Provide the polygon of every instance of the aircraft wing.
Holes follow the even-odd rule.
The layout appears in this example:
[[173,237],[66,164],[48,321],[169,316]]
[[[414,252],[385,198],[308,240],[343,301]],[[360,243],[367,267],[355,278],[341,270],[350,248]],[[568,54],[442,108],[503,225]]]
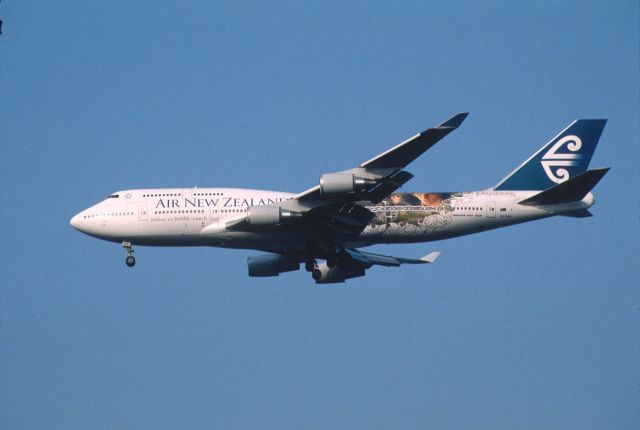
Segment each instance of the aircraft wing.
[[[264,241],[264,246],[254,247],[273,254],[248,257],[249,276],[275,276],[286,271],[297,270],[303,261],[317,283],[336,283],[364,275],[366,270],[375,265],[386,266],[399,266],[403,264],[422,264],[434,262],[440,253],[435,252],[418,259],[403,258],[365,252],[351,247],[360,242],[358,237],[375,216],[366,206],[367,202],[378,203],[412,178],[412,174],[402,169],[439,141],[461,125],[468,113],[459,113],[436,127],[428,129],[349,170],[321,175],[319,184],[289,199],[273,205],[249,206],[244,216],[226,222],[224,226],[213,224],[202,229],[201,234],[221,237],[252,232],[274,237],[273,242]],[[316,259],[325,259],[325,263],[317,264]]]
[[[469,113],[459,113],[441,124],[415,135],[392,148],[362,163],[359,167],[338,173],[346,175],[362,176],[364,186],[360,189],[344,193],[344,198],[364,200],[374,202],[378,202],[401,186],[414,176],[402,169],[451,132],[459,127],[466,118]],[[313,187],[295,196],[294,200],[301,202],[323,200],[333,200],[337,197],[323,192],[322,184]]]
[[423,264],[435,262],[440,253],[438,252],[432,252],[419,259],[403,258],[365,252],[355,249],[344,249],[339,258],[339,264],[331,269],[325,262],[317,266],[317,273],[313,276],[318,284],[343,282],[347,279],[364,276],[365,270],[375,265],[396,267],[402,264]]
[[352,259],[370,264],[369,268],[373,265],[378,265],[390,267],[396,267],[402,264],[418,264],[433,263],[437,259],[441,252],[432,252],[418,259],[403,258],[365,252],[355,249],[346,249],[345,252],[347,252]]
[[[418,259],[391,256],[366,252],[353,248],[344,248],[336,255],[332,264],[326,263],[314,264],[313,270],[309,268],[315,281],[320,284],[340,283],[352,278],[364,276],[366,270],[375,265],[396,267],[402,264],[420,264],[433,263],[439,256],[440,252],[432,252]],[[282,252],[275,250],[263,249],[271,254],[248,257],[249,275],[255,277],[277,276],[281,273],[298,270],[301,262],[308,262],[309,255],[297,252]],[[314,253],[312,257],[328,258],[327,253],[317,249],[318,254]]]
[[[312,232],[320,241],[341,242],[356,238],[370,222],[375,215],[358,202],[367,202],[378,203],[413,177],[413,175],[402,169],[439,141],[461,125],[469,113],[459,113],[436,127],[425,130],[394,147],[349,170],[321,175],[319,184],[275,206],[249,207],[246,216],[227,222],[224,228],[228,231],[303,231]],[[202,233],[208,233],[206,227]]]
[[375,215],[357,202],[367,202],[378,203],[410,180],[414,175],[402,169],[462,124],[468,113],[459,113],[436,127],[425,130],[390,149],[364,162],[355,168],[340,172],[321,175],[319,184],[287,200],[280,203],[281,208],[295,214],[300,214],[303,222],[315,229],[325,231],[332,236],[342,239],[355,237],[365,228]]

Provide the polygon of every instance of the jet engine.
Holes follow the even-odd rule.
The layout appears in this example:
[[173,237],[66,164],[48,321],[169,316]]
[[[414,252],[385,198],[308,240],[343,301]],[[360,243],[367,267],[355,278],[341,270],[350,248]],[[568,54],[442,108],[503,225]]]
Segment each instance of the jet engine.
[[349,193],[361,190],[368,185],[372,185],[377,182],[374,180],[358,177],[351,173],[331,173],[329,174],[324,174],[320,176],[320,188],[321,194],[328,195]]
[[295,217],[300,217],[299,213],[280,208],[281,207],[270,205],[265,205],[261,206],[248,206],[246,219],[249,224],[253,226],[266,226],[277,225],[288,219]]
[[365,274],[365,269],[349,268],[343,268],[339,266],[329,268],[326,263],[321,263],[312,273],[312,275],[317,284],[343,283],[347,279],[364,276]]
[[254,277],[264,277],[277,276],[281,273],[290,271],[299,270],[299,262],[290,260],[280,255],[274,254],[267,254],[263,255],[248,257],[247,261],[249,276]]

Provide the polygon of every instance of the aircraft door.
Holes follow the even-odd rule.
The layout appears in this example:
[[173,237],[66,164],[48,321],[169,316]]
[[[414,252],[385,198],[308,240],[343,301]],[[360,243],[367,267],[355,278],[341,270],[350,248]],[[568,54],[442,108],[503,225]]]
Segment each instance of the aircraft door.
[[494,201],[489,201],[487,204],[487,217],[490,218],[495,218],[496,216],[496,205]]
[[210,207],[209,210],[210,214],[209,219],[209,225],[213,224],[218,225],[219,221],[219,213],[217,208],[215,207]]
[[148,219],[148,215],[147,206],[139,206],[138,209],[138,218],[140,222],[146,222]]

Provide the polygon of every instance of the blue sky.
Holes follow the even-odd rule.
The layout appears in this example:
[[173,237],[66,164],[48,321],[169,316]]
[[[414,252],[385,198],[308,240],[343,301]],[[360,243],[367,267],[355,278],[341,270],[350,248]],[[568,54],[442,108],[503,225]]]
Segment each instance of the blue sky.
[[[0,41],[1,218],[0,357],[0,427],[8,429],[339,428],[636,429],[640,420],[639,252],[640,248],[639,18],[638,1],[434,2],[306,2],[4,1],[0,6],[4,26]],[[137,248],[135,270],[125,268],[122,248],[81,235],[67,225],[70,217],[118,188],[211,186],[260,188],[296,192],[316,184],[319,174],[351,167],[460,111],[472,112],[461,127],[409,167],[415,178],[402,190],[429,191],[474,190],[493,185],[575,118],[609,119],[591,165],[613,167],[595,190],[594,217],[587,219],[556,218],[442,242],[373,248],[401,256],[419,256],[436,249],[443,253],[435,265],[397,269],[372,268],[368,276],[339,285],[317,287],[303,270],[267,280],[246,277],[246,257],[254,251]]]

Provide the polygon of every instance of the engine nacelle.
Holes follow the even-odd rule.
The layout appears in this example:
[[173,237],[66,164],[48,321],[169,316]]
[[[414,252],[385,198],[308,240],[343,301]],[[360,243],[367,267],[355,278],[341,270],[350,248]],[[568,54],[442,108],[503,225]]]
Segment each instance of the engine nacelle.
[[296,261],[291,261],[280,255],[270,254],[248,257],[247,261],[249,277],[264,277],[277,276],[281,273],[290,271],[299,270],[300,263]]
[[329,174],[324,174],[320,176],[320,192],[325,195],[350,193],[360,190],[368,185],[376,184],[376,181],[371,179],[361,178],[351,173],[331,173]]
[[347,279],[364,276],[366,271],[363,269],[346,269],[338,266],[331,268],[328,267],[326,263],[319,264],[316,272],[314,272],[313,276],[317,284],[343,283]]
[[262,206],[252,206],[248,207],[246,219],[249,224],[253,226],[268,226],[277,225],[288,219],[299,216],[301,214],[284,209],[277,206],[269,205],[264,205]]

